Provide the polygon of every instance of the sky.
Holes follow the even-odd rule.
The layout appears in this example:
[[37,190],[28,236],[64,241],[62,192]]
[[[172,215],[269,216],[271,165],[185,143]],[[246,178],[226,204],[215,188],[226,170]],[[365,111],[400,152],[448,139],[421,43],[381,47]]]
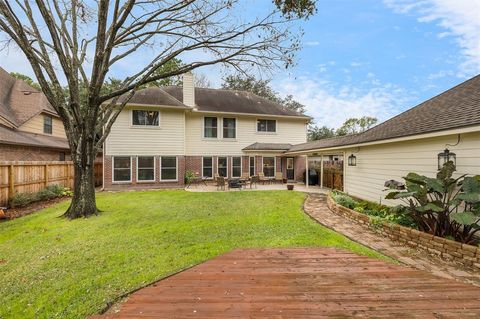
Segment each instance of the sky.
[[[297,23],[304,30],[303,45],[297,57],[297,65],[289,70],[280,69],[261,77],[270,79],[274,89],[283,96],[290,94],[306,106],[308,115],[313,116],[316,123],[321,126],[338,127],[349,117],[373,116],[383,121],[436,95],[480,73],[480,0],[321,0],[317,2],[318,12],[307,21]],[[32,76],[32,72],[19,50],[0,51],[0,66],[11,72],[15,71]],[[271,2],[266,0],[245,0],[245,14],[258,14],[272,9]],[[207,76],[214,87],[220,86],[222,73],[218,67],[209,67],[197,71]],[[126,61],[123,66],[125,73],[136,61]]]

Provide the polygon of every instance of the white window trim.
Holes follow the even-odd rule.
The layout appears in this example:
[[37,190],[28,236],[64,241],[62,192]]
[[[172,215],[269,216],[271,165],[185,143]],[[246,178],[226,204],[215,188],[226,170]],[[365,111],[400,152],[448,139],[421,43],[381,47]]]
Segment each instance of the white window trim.
[[[130,156],[124,156],[118,155],[116,156],[112,156],[112,184],[120,184],[131,183],[132,181],[132,157]],[[115,176],[114,172],[115,168],[115,157],[129,157],[130,159],[130,179],[127,181],[115,181],[114,176]]]
[[[221,126],[222,139],[228,140],[229,141],[233,141],[237,140],[238,134],[238,121],[237,117],[233,117],[224,116],[226,117],[222,117]],[[223,122],[225,118],[232,119],[236,120],[235,121],[235,137],[231,138],[227,137],[224,137],[224,131]]]
[[[159,177],[161,182],[178,182],[178,157],[176,156],[160,156],[159,159],[159,167],[160,171]],[[175,158],[176,172],[176,178],[174,179],[162,179],[162,157],[173,157]]]
[[161,114],[160,110],[154,109],[156,110],[151,110],[158,112],[158,125],[134,125],[133,122],[133,111],[149,111],[148,109],[136,108],[135,109],[131,109],[129,110],[130,122],[130,127],[133,128],[152,129],[160,129],[161,118]]
[[229,177],[228,174],[229,176],[228,172],[229,174],[228,165],[228,156],[217,156],[217,162],[216,169],[217,167],[216,172],[218,176],[219,174],[219,159],[222,158],[226,158],[227,162],[225,163],[227,164],[226,167],[226,174],[225,178],[228,178]]
[[[137,183],[148,183],[155,182],[156,180],[156,158],[155,156],[147,155],[140,155],[136,157],[136,179]],[[152,157],[154,161],[154,167],[153,165],[154,173],[154,179],[152,180],[139,180],[138,176],[139,170],[139,162],[138,158],[141,157]]]
[[[231,159],[231,177],[234,178],[240,178],[242,177],[243,169],[243,157],[241,156],[232,156]],[[240,175],[238,176],[233,176],[233,167],[234,169],[233,162],[233,158],[240,158]]]
[[[274,135],[278,133],[278,122],[276,119],[262,118],[256,118],[255,123],[255,132],[258,134],[269,134]],[[275,121],[275,130],[274,132],[266,131],[259,131],[258,128],[258,121],[261,120],[268,120]]]
[[276,173],[276,156],[262,156],[262,174],[264,171],[263,172],[264,166],[264,157],[271,157],[269,158],[273,157],[274,159],[274,175],[272,176],[266,176],[264,177],[270,178],[274,178]]
[[[203,116],[202,119],[202,130],[201,135],[203,139],[210,140],[218,140],[220,135],[219,134],[219,128],[223,125],[222,121],[219,120],[219,117],[213,116]],[[217,137],[205,137],[205,118],[216,118],[217,120]]]
[[[201,165],[201,174],[202,178],[210,180],[214,178],[214,163],[213,156],[202,156]],[[204,176],[204,158],[211,158],[212,171],[212,175],[213,176],[209,177]]]
[[[250,178],[252,176],[255,176],[256,170],[256,160],[255,156],[249,156],[249,163],[248,161],[249,166],[248,170]],[[254,175],[250,175],[250,167],[251,169],[250,161],[252,157],[253,159],[253,163]]]

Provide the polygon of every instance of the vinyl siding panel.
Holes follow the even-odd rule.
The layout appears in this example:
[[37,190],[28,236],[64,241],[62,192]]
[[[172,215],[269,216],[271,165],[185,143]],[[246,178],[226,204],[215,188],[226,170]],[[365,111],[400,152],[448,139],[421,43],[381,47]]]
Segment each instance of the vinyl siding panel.
[[[39,114],[26,122],[17,129],[19,130],[38,134],[51,135],[49,134],[44,134],[43,130],[44,118],[44,114]],[[63,125],[62,121],[56,117],[52,117],[52,132],[51,136],[66,138],[66,136]]]
[[[277,133],[256,133],[256,126],[257,117],[243,116],[236,116],[237,122],[236,138],[232,140],[223,139],[221,127],[222,123],[221,118],[226,117],[230,118],[235,116],[218,115],[219,120],[218,124],[220,128],[218,132],[219,137],[216,139],[203,139],[203,116],[216,116],[214,115],[209,115],[190,113],[186,115],[186,155],[191,156],[198,156],[206,154],[211,155],[216,155],[237,156],[244,155],[242,149],[247,146],[256,142],[263,143],[285,143],[296,144],[306,142],[306,124],[305,120],[286,119],[277,118]],[[258,118],[267,119],[270,117],[259,117]]]
[[[391,205],[397,202],[383,199],[387,193],[384,186],[385,181],[392,179],[400,181],[410,172],[414,172],[424,175],[434,177],[437,172],[437,154],[445,149],[446,144],[454,145],[457,141],[457,135],[450,135],[441,137],[377,145],[348,149],[345,154],[347,157],[353,152],[357,158],[357,166],[352,167],[345,164],[345,191],[354,196]],[[480,132],[461,134],[460,144],[447,147],[456,154],[457,164],[456,175],[467,174],[473,175],[480,174]]]
[[167,109],[160,109],[159,127],[132,127],[131,122],[131,109],[129,108],[121,112],[112,128],[106,143],[106,155],[183,155],[185,150],[184,135],[184,128],[185,124],[184,111],[171,110]]

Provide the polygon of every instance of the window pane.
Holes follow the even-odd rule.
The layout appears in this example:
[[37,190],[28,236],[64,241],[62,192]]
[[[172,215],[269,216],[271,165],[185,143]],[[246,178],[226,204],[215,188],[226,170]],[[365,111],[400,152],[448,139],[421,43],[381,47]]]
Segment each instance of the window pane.
[[275,173],[275,158],[273,157],[263,157],[263,171],[265,176],[270,177],[274,177]]
[[133,110],[132,115],[133,116],[132,121],[133,125],[159,126],[159,112],[157,111],[137,110]]
[[266,121],[264,120],[258,120],[257,125],[257,131],[261,132],[265,132],[266,130]]
[[45,134],[52,134],[52,117],[47,115],[45,115],[44,118],[44,127],[43,129]]
[[234,157],[232,158],[233,162],[233,166],[241,166],[241,157]]
[[240,177],[241,175],[241,157],[233,157],[232,160],[232,177]]
[[219,157],[218,160],[218,174],[223,177],[227,177],[227,158],[225,157]]
[[176,157],[162,157],[161,160],[162,163],[161,164],[162,168],[176,168]]
[[204,137],[209,138],[216,138],[217,136],[217,118],[215,117],[205,117],[204,120]]
[[138,174],[138,180],[141,181],[152,181],[155,179],[154,174],[154,169],[140,169],[139,167]]
[[249,163],[250,168],[249,172],[251,177],[252,176],[256,175],[255,174],[255,157],[250,157],[249,159],[250,165]]
[[161,157],[161,179],[164,180],[176,180],[177,176],[176,157]]
[[224,118],[223,121],[223,137],[226,138],[235,138],[236,136],[236,119],[234,118]]
[[174,167],[173,169],[169,168],[162,168],[161,177],[162,180],[175,180],[177,179],[176,174],[176,170]]
[[130,163],[131,165],[130,157],[114,157],[114,167],[115,169],[120,168],[126,168],[130,169]]
[[209,178],[213,177],[213,168],[212,163],[213,165],[213,161],[212,157],[203,157],[203,169],[202,176],[205,177]]
[[130,169],[115,169],[114,172],[114,181],[130,181]]
[[138,157],[138,167],[141,168],[153,168],[154,166],[154,157]]
[[268,120],[267,123],[267,131],[270,132],[276,132],[276,121],[274,120]]

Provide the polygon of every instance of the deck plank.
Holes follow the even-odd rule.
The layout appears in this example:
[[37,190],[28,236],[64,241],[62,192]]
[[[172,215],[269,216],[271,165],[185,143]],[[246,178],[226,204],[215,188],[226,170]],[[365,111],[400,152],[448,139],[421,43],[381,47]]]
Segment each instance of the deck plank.
[[94,318],[186,318],[342,318],[349,317],[372,318],[480,318],[480,288],[455,281],[436,277],[428,273],[362,256],[335,248],[295,248],[291,249],[246,249],[233,251],[160,281],[133,294],[122,304],[118,313],[108,313]]

